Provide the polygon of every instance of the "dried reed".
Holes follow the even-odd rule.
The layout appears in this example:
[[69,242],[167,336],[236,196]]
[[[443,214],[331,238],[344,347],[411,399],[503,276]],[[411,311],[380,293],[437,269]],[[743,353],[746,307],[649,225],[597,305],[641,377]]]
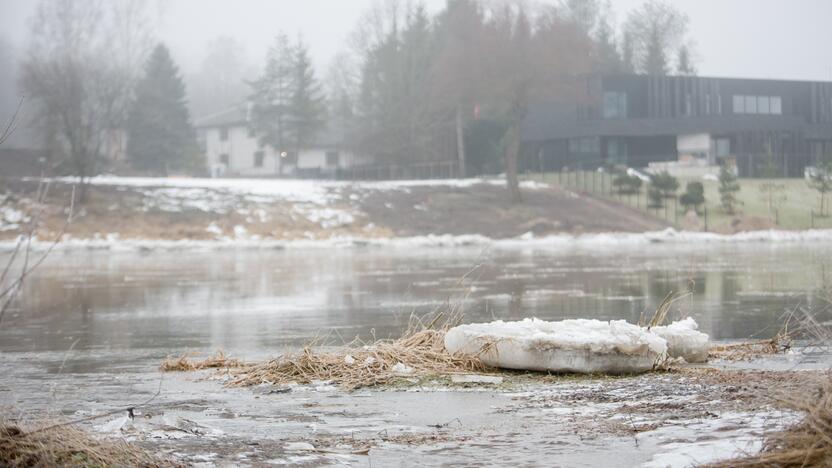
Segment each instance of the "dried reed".
[[190,372],[199,370],[210,369],[242,368],[248,365],[237,359],[228,358],[223,351],[219,350],[216,355],[202,360],[192,359],[194,355],[184,355],[178,358],[170,357],[165,360],[160,366],[161,371],[166,372]]
[[158,459],[140,448],[124,441],[112,440],[100,440],[92,437],[84,431],[71,426],[60,426],[44,431],[36,430],[28,431],[18,426],[0,423],[0,466],[9,467],[73,466],[84,467],[168,467],[181,466],[171,461]]
[[461,315],[455,314],[446,319],[440,312],[428,322],[412,317],[408,329],[401,338],[394,340],[381,340],[368,345],[354,342],[343,349],[331,352],[317,351],[307,347],[300,353],[286,355],[264,363],[238,370],[230,386],[250,386],[262,384],[280,385],[293,383],[306,384],[318,381],[332,382],[347,390],[351,390],[388,383],[396,378],[466,372],[481,372],[489,370],[475,357],[449,354],[444,347],[445,332],[460,322]]

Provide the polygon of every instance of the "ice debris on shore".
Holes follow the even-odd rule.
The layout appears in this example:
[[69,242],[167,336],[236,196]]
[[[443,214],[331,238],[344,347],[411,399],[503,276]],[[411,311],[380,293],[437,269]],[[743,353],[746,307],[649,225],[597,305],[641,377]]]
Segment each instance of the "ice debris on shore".
[[689,319],[669,326],[651,330],[624,321],[572,320],[549,322],[536,319],[528,319],[518,322],[506,322],[500,321],[484,324],[461,325],[448,331],[444,340],[446,349],[452,354],[459,353],[478,356],[486,365],[510,369],[560,372],[621,374],[647,372],[668,357],[679,357],[690,358],[695,362],[701,362],[701,356],[707,358],[708,336],[697,331],[695,321]]
[[665,326],[651,327],[650,332],[666,340],[668,348],[668,356],[672,358],[682,358],[689,363],[702,363],[708,361],[709,345],[709,337],[708,335],[698,331],[698,325],[693,318],[688,318]]

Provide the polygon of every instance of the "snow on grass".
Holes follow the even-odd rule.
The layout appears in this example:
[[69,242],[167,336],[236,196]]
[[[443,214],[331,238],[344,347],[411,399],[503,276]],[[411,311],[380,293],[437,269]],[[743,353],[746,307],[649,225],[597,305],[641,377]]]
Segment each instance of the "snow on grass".
[[21,224],[28,221],[27,218],[23,212],[8,206],[0,206],[0,232],[5,231],[11,231],[19,229]]

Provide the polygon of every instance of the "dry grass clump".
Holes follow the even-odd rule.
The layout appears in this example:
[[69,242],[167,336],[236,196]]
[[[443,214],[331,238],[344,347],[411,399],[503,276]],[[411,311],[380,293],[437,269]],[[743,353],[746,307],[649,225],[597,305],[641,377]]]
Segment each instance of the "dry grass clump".
[[61,426],[46,430],[35,430],[28,431],[18,426],[0,423],[0,466],[9,467],[73,466],[84,467],[171,467],[179,465],[166,460],[159,460],[140,448],[123,441],[101,440],[92,437],[82,430],[69,426]]
[[266,383],[275,385],[295,383],[308,384],[317,381],[330,381],[348,390],[388,383],[400,377],[487,371],[487,367],[476,357],[449,354],[444,347],[445,333],[459,323],[459,316],[453,316],[440,323],[443,314],[439,314],[426,325],[422,320],[413,318],[408,329],[401,338],[394,340],[381,340],[369,345],[355,343],[335,352],[314,351],[309,346],[299,353],[286,355],[270,361],[240,370],[230,385],[235,386],[252,386]]
[[734,343],[712,346],[709,351],[709,358],[730,361],[747,361],[762,356],[780,354],[784,353],[791,349],[792,338],[787,334],[777,333],[779,334],[770,339],[738,343]]
[[766,437],[763,450],[757,455],[717,463],[707,466],[720,468],[735,467],[801,467],[832,466],[832,380],[828,379],[822,386],[803,394],[796,394],[780,399],[783,404],[790,409],[804,413],[804,419],[798,424],[783,431],[770,434]]
[[194,355],[184,355],[178,358],[170,357],[165,360],[160,366],[161,371],[166,372],[189,372],[207,369],[236,368],[246,367],[248,365],[240,360],[227,357],[223,351],[218,351],[216,355],[201,360],[197,359],[192,359]]

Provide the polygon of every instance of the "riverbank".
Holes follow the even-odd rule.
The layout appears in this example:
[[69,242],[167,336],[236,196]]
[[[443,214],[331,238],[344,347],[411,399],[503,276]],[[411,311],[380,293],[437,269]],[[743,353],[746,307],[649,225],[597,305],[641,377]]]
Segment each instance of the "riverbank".
[[[74,374],[52,377],[47,387],[26,377],[26,369],[43,361],[22,355],[8,354],[0,366],[19,391],[1,398],[3,407],[25,408],[28,414],[59,410],[80,415],[93,415],[105,409],[160,394],[131,419],[125,414],[80,425],[98,436],[124,439],[158,455],[189,463],[256,465],[265,463],[291,465],[409,466],[416,456],[422,466],[457,464],[556,464],[574,466],[688,466],[758,452],[766,434],[799,422],[800,416],[779,404],[776,396],[804,388],[825,374],[804,362],[807,358],[799,352],[737,363],[718,361],[709,365],[629,377],[586,377],[509,373],[499,380],[470,376],[466,380],[439,376],[401,385],[346,392],[326,382],[282,387],[225,388],[231,377],[215,370],[192,374],[155,374],[148,364],[115,377],[106,373]],[[95,402],[71,389],[80,383],[96,385]],[[79,356],[69,357],[67,366],[78,364]]]
[[[460,180],[361,182],[352,183],[302,180],[168,179],[99,177],[91,181],[88,203],[77,207],[67,234],[73,239],[100,239],[188,241],[256,240],[305,241],[343,238],[384,239],[435,236],[479,236],[491,239],[511,239],[526,235],[545,236],[556,234],[580,235],[585,233],[658,231],[668,226],[637,212],[534,182],[523,182],[525,202],[517,206],[508,203],[503,180]],[[11,239],[25,231],[26,222],[42,211],[37,238],[47,239],[58,233],[65,223],[72,187],[70,179],[51,182],[45,208],[35,204],[37,181],[6,181],[6,195],[0,195],[0,239]]]

